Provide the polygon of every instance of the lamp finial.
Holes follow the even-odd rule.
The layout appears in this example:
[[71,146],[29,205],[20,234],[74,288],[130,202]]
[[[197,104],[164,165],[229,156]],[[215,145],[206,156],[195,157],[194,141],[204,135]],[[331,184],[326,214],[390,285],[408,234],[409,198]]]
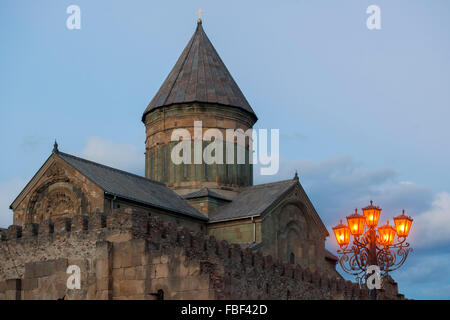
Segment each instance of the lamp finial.
[[53,151],[51,152],[56,153],[60,152],[59,151],[58,148],[58,144],[55,138],[54,146],[53,147]]

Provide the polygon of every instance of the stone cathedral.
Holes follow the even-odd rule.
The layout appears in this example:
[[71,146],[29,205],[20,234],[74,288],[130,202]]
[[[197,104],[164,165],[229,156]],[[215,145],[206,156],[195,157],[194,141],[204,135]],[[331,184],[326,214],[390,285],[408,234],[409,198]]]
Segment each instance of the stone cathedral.
[[[1,230],[0,256],[0,298],[17,299],[306,299],[362,298],[366,293],[356,285],[343,280],[335,269],[337,258],[325,249],[325,240],[329,235],[321,219],[302,187],[296,173],[292,179],[254,186],[252,164],[173,164],[170,155],[174,144],[171,140],[172,130],[183,128],[194,134],[194,121],[202,121],[203,129],[216,128],[225,134],[226,129],[251,129],[257,120],[256,115],[205,33],[199,19],[194,33],[175,65],[141,116],[146,129],[145,152],[145,177],[140,176],[77,157],[60,151],[56,142],[50,156],[10,206],[14,215],[14,225]],[[66,288],[66,267],[77,265],[81,271],[81,288],[77,290]],[[248,142],[244,147],[248,159],[250,150]]]

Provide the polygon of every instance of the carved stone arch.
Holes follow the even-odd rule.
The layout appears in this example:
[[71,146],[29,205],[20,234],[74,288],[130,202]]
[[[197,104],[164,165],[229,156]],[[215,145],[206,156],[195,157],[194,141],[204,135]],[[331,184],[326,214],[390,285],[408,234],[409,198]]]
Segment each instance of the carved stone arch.
[[323,241],[319,227],[305,204],[298,198],[293,197],[285,200],[280,207],[277,215],[278,219],[277,250],[278,258],[286,262],[291,261],[291,252],[295,257],[295,262],[299,264],[303,267],[309,267],[315,269],[315,267],[320,265],[322,253]]
[[90,211],[89,201],[83,188],[71,179],[61,176],[49,176],[47,180],[42,183],[32,194],[28,203],[26,214],[26,222],[31,222],[38,223],[47,220],[55,220],[61,217],[71,217],[74,215]]
[[[293,205],[297,206],[300,210],[300,211],[304,216],[307,222],[308,226],[308,240],[314,241],[323,240],[323,237],[321,231],[320,233],[320,228],[317,224],[317,223],[313,218],[308,208],[303,201],[300,200],[296,198],[290,198],[292,199],[287,199],[287,201],[283,203],[282,209],[289,205]],[[282,211],[281,209],[280,214]]]
[[297,199],[293,199],[285,202],[282,206],[279,213],[279,221],[280,229],[282,229],[286,226],[292,221],[298,221],[302,223],[302,224],[308,228],[304,231],[308,236],[305,238],[310,239],[311,233],[311,227],[314,223],[308,213],[307,208],[304,203]]
[[324,239],[320,227],[315,220],[304,203],[298,199],[288,199],[283,205],[280,215],[280,219],[288,219],[287,214],[283,213],[284,208],[293,205],[297,207],[306,221],[307,231],[307,237],[300,240],[300,243],[298,247],[299,254],[298,259],[296,254],[296,262],[304,267],[308,267],[313,270],[323,265],[324,247]]
[[285,262],[290,262],[293,255],[295,258],[295,262],[304,265],[308,265],[304,258],[306,249],[305,245],[309,240],[310,226],[309,228],[310,223],[304,208],[299,201],[286,201],[280,208],[278,212],[278,220],[277,245],[278,258]]

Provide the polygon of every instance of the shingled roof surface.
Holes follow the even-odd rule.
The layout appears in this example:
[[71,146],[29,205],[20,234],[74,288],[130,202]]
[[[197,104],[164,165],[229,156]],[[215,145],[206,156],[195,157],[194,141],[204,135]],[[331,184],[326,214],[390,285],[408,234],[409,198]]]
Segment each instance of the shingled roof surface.
[[224,206],[215,214],[210,216],[210,222],[214,222],[260,215],[283,195],[295,185],[297,184],[297,180],[292,179],[283,181],[247,187],[241,191],[231,203]]
[[234,80],[205,33],[202,27],[201,21],[199,21],[194,34],[183,51],[173,68],[157,93],[151,101],[143,114],[143,121],[146,114],[155,109],[164,106],[180,103],[202,102],[207,103],[212,103],[231,106],[240,108],[256,116],[240,89]]
[[140,176],[116,169],[90,161],[68,154],[61,152],[57,152],[58,156],[104,190],[106,193],[129,200],[193,217],[204,220],[208,220],[208,218],[185,202],[182,198],[162,183],[151,180]]

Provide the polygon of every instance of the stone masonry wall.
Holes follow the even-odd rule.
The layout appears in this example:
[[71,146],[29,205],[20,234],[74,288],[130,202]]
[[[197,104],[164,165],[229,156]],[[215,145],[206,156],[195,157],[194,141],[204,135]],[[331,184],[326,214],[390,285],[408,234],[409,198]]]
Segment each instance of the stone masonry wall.
[[[175,226],[147,216],[138,211],[127,209],[114,211],[107,216],[100,214],[91,217],[79,216],[72,220],[67,218],[52,223],[28,224],[23,227],[11,226],[2,235],[0,246],[0,299],[221,299],[367,299],[367,291],[348,281],[333,279],[317,272],[312,272],[297,265],[283,264],[250,249],[242,249],[238,244],[230,245],[225,241],[218,242],[214,237],[206,237],[200,232],[195,233],[185,228]],[[68,265],[78,265],[81,271],[81,286],[79,290],[67,288],[66,283],[69,276],[66,272]],[[386,299],[401,299],[395,284],[389,283],[380,296]]]
[[[180,194],[188,193],[206,187],[214,189],[220,193],[222,187],[233,190],[239,187],[253,185],[253,167],[247,159],[246,164],[238,164],[236,159],[238,141],[233,142],[235,149],[234,155],[235,159],[234,164],[225,164],[226,148],[224,144],[224,159],[223,164],[198,164],[175,165],[170,159],[173,146],[179,142],[170,141],[173,130],[186,129],[190,134],[192,142],[194,142],[194,121],[202,121],[202,137],[207,129],[217,129],[222,133],[223,139],[226,139],[226,129],[242,129],[244,132],[252,127],[257,118],[238,108],[225,108],[221,105],[205,103],[188,103],[186,104],[177,104],[162,107],[147,114],[145,118],[146,134],[146,164],[145,177],[162,182]],[[243,146],[248,160],[249,154],[248,138]],[[201,151],[211,142],[203,140]],[[194,152],[194,147],[192,143],[191,155],[193,162]]]

